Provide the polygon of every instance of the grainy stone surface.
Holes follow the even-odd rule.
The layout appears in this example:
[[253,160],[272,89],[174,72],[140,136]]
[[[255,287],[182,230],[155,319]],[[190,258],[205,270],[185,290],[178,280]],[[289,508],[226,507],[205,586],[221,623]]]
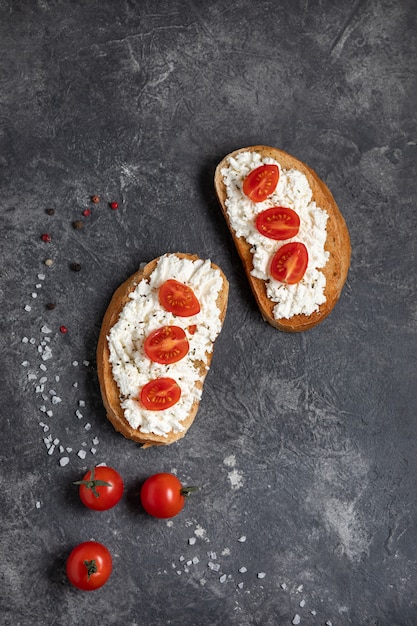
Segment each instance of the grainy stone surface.
[[[2,247],[1,391],[1,505],[0,566],[1,622],[4,626],[58,624],[237,626],[310,624],[402,626],[416,624],[417,536],[416,513],[416,235],[417,151],[416,104],[417,8],[415,0],[360,0],[356,2],[247,0],[134,2],[39,0],[35,2],[0,0],[0,135]],[[106,420],[99,393],[95,365],[95,348],[102,317],[114,289],[143,263],[166,251],[194,252],[219,264],[231,281],[228,315],[216,348],[197,419],[184,440],[170,447],[145,450],[119,436]],[[259,315],[214,196],[214,165],[229,151],[255,142],[280,147],[310,164],[329,185],[348,223],[352,241],[352,265],[344,292],[332,315],[315,329],[296,335],[283,334],[266,325]],[[168,523],[146,517],[137,500],[143,478],[157,471],[175,471],[183,482],[202,485],[181,514]],[[107,544],[115,560],[111,581],[92,595],[74,591],[65,580],[65,559],[74,544],[92,538]],[[73,484],[92,463],[115,465],[126,481],[126,497],[114,510],[94,514],[83,508]],[[83,229],[72,228],[75,220],[84,220]]]

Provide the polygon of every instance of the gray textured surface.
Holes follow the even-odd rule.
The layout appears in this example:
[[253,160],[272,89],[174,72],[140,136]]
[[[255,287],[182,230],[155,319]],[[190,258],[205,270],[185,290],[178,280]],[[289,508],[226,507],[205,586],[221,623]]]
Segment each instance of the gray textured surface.
[[[339,2],[245,0],[196,2],[24,1],[0,0],[0,136],[2,245],[1,396],[1,509],[3,518],[0,543],[1,623],[8,626],[55,624],[272,626],[290,624],[297,614],[301,624],[410,625],[417,623],[416,420],[416,191],[417,5],[415,0]],[[96,378],[94,352],[101,320],[113,290],[144,261],[175,250],[198,253],[221,265],[231,283],[229,308],[196,421],[185,440],[169,448],[143,450],[115,433],[105,418]],[[349,226],[352,242],[352,265],[343,296],[331,316],[317,328],[296,336],[281,333],[262,323],[215,199],[212,180],[215,165],[231,149],[262,142],[287,150],[313,167],[332,189]],[[150,519],[142,513],[136,497],[141,481],[152,472],[171,470],[202,489],[171,524]],[[70,589],[64,575],[65,557],[74,544],[90,538],[105,542],[115,557],[111,582],[92,596]],[[111,512],[96,514],[84,510],[72,485],[93,462],[106,462],[120,469],[127,485],[127,497]],[[45,391],[55,390],[62,402],[54,406],[37,392],[43,324],[52,329]],[[94,192],[103,198],[80,231],[72,228]],[[50,456],[42,439],[50,434],[60,442]],[[49,246],[39,239],[43,231],[52,234]],[[68,268],[75,260],[83,266],[78,274]],[[110,199],[120,203],[118,212],[108,209]],[[56,261],[50,270],[42,264],[48,256]],[[71,460],[65,468],[58,463],[63,455]],[[210,569],[209,560],[220,565],[219,573]],[[52,300],[58,306],[51,312],[44,307]],[[45,215],[46,207],[55,207],[55,216]],[[39,411],[44,404],[53,416]],[[76,454],[85,447],[85,460]]]

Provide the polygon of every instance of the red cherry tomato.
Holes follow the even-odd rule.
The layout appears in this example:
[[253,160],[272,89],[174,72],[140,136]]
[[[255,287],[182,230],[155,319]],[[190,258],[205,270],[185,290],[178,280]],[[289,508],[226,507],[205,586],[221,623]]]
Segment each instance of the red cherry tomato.
[[66,571],[68,579],[73,586],[85,591],[91,591],[100,588],[106,583],[110,576],[112,569],[112,558],[109,551],[103,544],[93,541],[89,541],[80,544],[73,549],[68,558],[66,564]]
[[282,246],[275,254],[271,263],[271,275],[276,280],[288,284],[294,284],[299,282],[302,278],[306,270],[308,262],[308,254],[306,246],[302,243],[298,242],[290,242]]
[[186,285],[173,279],[169,279],[159,288],[159,300],[161,305],[169,312],[181,317],[188,317],[199,313],[200,309],[200,304],[192,289]]
[[183,329],[177,326],[165,326],[151,332],[146,339],[144,343],[144,348],[146,355],[153,361],[162,364],[170,364],[180,361],[188,352],[189,348],[189,344]]
[[142,486],[140,494],[141,503],[146,512],[152,516],[158,518],[167,518],[175,516],[183,509],[186,497],[193,491],[198,489],[195,487],[183,487],[180,481],[175,475],[168,473],[159,473],[149,477]]
[[98,466],[87,472],[81,481],[74,482],[79,486],[79,492],[80,498],[84,505],[92,510],[101,511],[110,509],[118,503],[122,496],[124,488],[123,480],[118,472],[112,468],[107,466]]
[[246,177],[243,182],[243,193],[254,202],[262,202],[275,191],[279,178],[279,170],[277,165],[273,164],[266,164],[258,167],[251,171]]
[[166,377],[163,377],[152,380],[143,387],[140,393],[140,400],[145,409],[157,411],[167,409],[175,405],[179,401],[181,394],[181,390],[178,384],[174,379]]
[[278,240],[284,240],[289,239],[297,235],[300,225],[300,219],[298,215],[294,210],[285,207],[277,206],[265,210],[257,215],[255,224],[258,231],[263,235],[271,239]]

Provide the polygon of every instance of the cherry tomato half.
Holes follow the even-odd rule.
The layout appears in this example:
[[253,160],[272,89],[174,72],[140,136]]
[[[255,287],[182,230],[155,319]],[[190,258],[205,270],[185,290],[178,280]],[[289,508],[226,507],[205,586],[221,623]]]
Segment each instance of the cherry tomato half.
[[112,569],[112,558],[109,551],[103,544],[93,541],[89,541],[80,544],[73,549],[67,559],[66,566],[66,573],[69,580],[72,585],[84,591],[91,591],[100,588],[106,583],[110,576]]
[[279,178],[279,170],[277,165],[273,164],[266,164],[258,167],[251,171],[246,177],[243,182],[243,193],[254,202],[262,202],[275,191]]
[[122,496],[124,488],[123,480],[118,472],[112,468],[107,466],[98,466],[88,471],[84,476],[82,480],[73,483],[79,485],[79,492],[80,498],[84,505],[93,510],[100,511],[107,510],[113,507],[118,503]]
[[174,279],[170,279],[163,283],[159,290],[159,299],[160,303],[167,311],[172,313],[181,317],[188,317],[196,314],[200,312],[200,304],[192,289],[188,286]]
[[255,224],[258,231],[263,235],[271,239],[278,240],[284,240],[289,239],[297,235],[300,225],[300,219],[297,213],[293,210],[289,208],[278,206],[264,210],[257,215]]
[[288,284],[294,284],[299,282],[302,278],[306,270],[308,262],[308,254],[306,246],[302,243],[298,242],[290,242],[282,246],[275,254],[271,263],[271,275],[276,280]]
[[143,387],[140,393],[140,400],[145,409],[157,411],[167,409],[175,405],[179,401],[181,394],[181,390],[178,384],[174,379],[167,377],[163,377],[152,380]]
[[146,355],[153,361],[162,364],[170,364],[180,361],[188,352],[189,348],[189,344],[183,329],[177,326],[165,326],[151,332],[146,339],[144,343],[144,348]]
[[141,503],[146,512],[152,516],[158,518],[168,518],[176,515],[184,508],[185,499],[192,491],[196,491],[198,487],[183,487],[180,481],[175,475],[168,473],[159,473],[151,476],[143,483],[140,494]]

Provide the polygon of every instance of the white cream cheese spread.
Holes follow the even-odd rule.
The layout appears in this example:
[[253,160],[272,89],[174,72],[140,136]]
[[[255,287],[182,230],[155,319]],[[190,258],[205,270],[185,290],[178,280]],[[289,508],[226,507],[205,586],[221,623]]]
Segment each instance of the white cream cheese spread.
[[[124,415],[131,426],[144,432],[165,436],[170,432],[179,432],[184,430],[182,423],[188,416],[194,402],[200,400],[202,392],[201,386],[195,385],[204,378],[193,364],[197,361],[206,362],[207,353],[212,352],[214,342],[221,330],[220,310],[215,303],[223,284],[219,270],[212,268],[210,260],[193,260],[180,258],[175,255],[166,254],[159,259],[156,267],[149,278],[140,281],[130,295],[130,299],[121,312],[118,320],[107,336],[113,376],[118,386]],[[189,343],[189,352],[182,360],[170,365],[162,365],[150,360],[144,352],[144,342],[149,333],[158,328],[173,324],[185,329]],[[180,317],[166,311],[159,302],[158,293],[160,287],[167,279],[174,279],[191,287],[200,303],[200,312],[190,317]],[[140,389],[152,379],[167,376],[176,380],[181,389],[181,398],[172,408],[156,411],[146,410],[139,402]],[[197,325],[194,334],[187,333],[186,328],[193,325]]]
[[[326,264],[330,254],[324,249],[326,237],[327,212],[316,205],[312,198],[312,191],[305,175],[297,169],[284,170],[277,161],[271,158],[263,158],[259,153],[246,151],[228,159],[228,166],[221,170],[227,194],[226,207],[231,226],[238,237],[243,237],[252,246],[253,264],[252,275],[265,281],[267,296],[270,300],[277,303],[273,310],[275,319],[283,318],[288,319],[298,314],[310,315],[318,309],[326,300],[324,293],[326,281],[325,276],[321,270]],[[293,241],[299,241],[306,245],[308,252],[308,265],[302,280],[295,284],[284,284],[272,278],[269,271],[271,260],[275,252],[283,245]],[[285,241],[275,241],[260,234],[255,225],[255,217],[266,209],[274,206],[283,206],[293,209],[300,217],[300,228],[296,236]],[[275,192],[262,202],[254,203],[242,191],[243,182],[249,172],[264,164],[276,164],[279,169],[279,179]]]

